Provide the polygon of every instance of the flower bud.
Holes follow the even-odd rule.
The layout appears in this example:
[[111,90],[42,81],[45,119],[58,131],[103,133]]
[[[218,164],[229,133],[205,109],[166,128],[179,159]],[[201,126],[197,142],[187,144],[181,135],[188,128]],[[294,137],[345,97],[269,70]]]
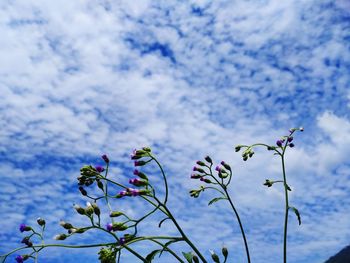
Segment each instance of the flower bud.
[[277,146],[282,147],[283,141],[281,140],[277,140],[276,143]]
[[151,148],[149,147],[143,147],[142,149],[147,152],[151,152]]
[[206,164],[205,163],[201,161],[197,161],[196,164],[200,166],[206,166]]
[[23,254],[25,255],[17,255],[15,259],[17,263],[22,263],[26,260],[29,259],[29,255]]
[[87,207],[85,209],[86,214],[91,216],[94,212],[94,208],[92,206],[90,202],[87,202]]
[[293,136],[289,136],[287,140],[288,142],[292,142],[293,140]]
[[204,159],[209,163],[212,164],[213,163],[212,159],[208,156],[207,155]]
[[262,184],[268,186],[266,187],[271,187],[273,185],[274,181],[270,181],[269,179],[266,179],[264,184]]
[[111,212],[109,216],[112,217],[118,217],[122,215],[124,215],[124,213],[119,211],[114,211],[112,212]]
[[69,229],[73,228],[73,226],[71,224],[64,221],[60,221],[60,225],[64,228],[68,230]]
[[136,169],[135,169],[133,173],[135,175],[139,176],[140,178],[148,181],[148,177],[143,173]]
[[74,206],[73,206],[76,211],[80,214],[82,215],[86,215],[85,209],[81,207],[80,206],[75,204]]
[[199,196],[200,192],[201,191],[195,190],[190,190],[190,192],[189,192],[191,197],[197,198]]
[[45,220],[39,217],[38,219],[37,217],[37,222],[40,226],[44,226],[46,224]]
[[134,162],[134,166],[144,166],[147,162],[140,160],[142,161],[136,161]]
[[192,259],[194,263],[199,263],[199,257],[198,259],[197,255],[193,255],[192,258]]
[[97,183],[97,186],[102,190],[104,190],[104,186],[102,182],[99,180],[97,181],[96,179]]
[[99,208],[96,203],[92,203],[92,205],[94,212],[97,216],[100,216],[101,213]]
[[200,173],[205,173],[205,171],[201,168],[194,166],[193,169],[193,171],[198,171]]
[[66,234],[59,234],[55,236],[54,239],[57,240],[64,240],[68,237],[67,236]]
[[202,181],[209,184],[212,183],[210,179],[207,179],[203,177],[202,178],[201,176],[200,181]]
[[69,233],[73,234],[76,233],[80,234],[85,232],[87,230],[83,228],[72,228],[68,230],[68,234]]
[[100,157],[108,164],[110,161],[106,154],[105,154]]
[[20,224],[19,230],[21,231],[19,232],[23,232],[22,233],[26,231],[30,231],[33,229],[31,227],[24,224]]
[[242,146],[241,145],[237,145],[235,148],[235,152],[239,152],[241,150]]
[[267,150],[272,151],[270,150],[275,150],[277,148],[273,146],[267,146]]
[[129,228],[128,227],[128,226],[123,223],[122,223],[116,222],[118,223],[112,223],[112,227],[113,231],[123,231]]
[[81,186],[80,185],[79,190],[83,196],[86,196],[87,195],[87,191]]
[[104,167],[100,166],[95,166],[96,171],[99,173],[101,173],[105,170]]
[[294,143],[290,143],[289,146],[292,148],[295,146]]
[[228,250],[225,246],[223,247],[222,248],[222,253],[225,259],[226,262],[226,258],[228,257]]
[[231,169],[230,164],[229,166],[226,162],[222,161],[221,162],[221,166],[222,164],[225,168],[226,169],[230,171],[231,171]]
[[217,254],[214,253],[214,251],[210,251],[211,255],[212,258],[215,263],[220,263],[220,260]]
[[191,174],[191,179],[198,179],[202,177],[201,175],[197,174]]

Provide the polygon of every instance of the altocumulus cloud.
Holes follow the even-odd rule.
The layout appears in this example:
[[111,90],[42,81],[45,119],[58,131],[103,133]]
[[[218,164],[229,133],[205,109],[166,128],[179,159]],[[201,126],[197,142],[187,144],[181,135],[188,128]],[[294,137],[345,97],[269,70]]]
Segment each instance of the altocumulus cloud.
[[[236,225],[223,203],[206,210],[206,196],[194,202],[186,193],[196,185],[188,179],[194,162],[209,153],[218,161],[223,159],[231,163],[235,172],[232,193],[246,227],[254,262],[278,262],[281,256],[282,226],[282,192],[280,188],[266,189],[262,186],[264,179],[280,177],[278,159],[259,151],[250,162],[244,163],[233,150],[235,144],[264,141],[272,144],[291,127],[303,125],[306,131],[296,138],[296,146],[288,155],[287,169],[292,187],[291,201],[301,211],[303,223],[299,228],[291,216],[289,262],[322,262],[348,243],[350,235],[349,215],[350,211],[349,180],[350,129],[349,102],[350,69],[349,38],[350,5],[347,0],[295,1],[134,1],[24,1],[1,1],[0,6],[0,94],[0,155],[1,173],[0,194],[2,217],[0,235],[1,253],[19,245],[21,237],[17,229],[21,222],[32,223],[39,216],[46,217],[49,227],[46,237],[50,238],[60,230],[56,225],[59,219],[70,219],[75,224],[84,225],[83,219],[74,215],[71,205],[82,201],[77,192],[75,179],[82,163],[99,163],[99,155],[107,152],[112,160],[114,177],[124,181],[131,176],[132,168],[127,155],[134,147],[151,145],[168,172],[172,195],[170,205],[193,240],[197,241],[202,249],[219,249],[224,241],[232,250],[232,261],[244,262],[243,245]],[[78,252],[50,249],[44,254],[46,262],[73,262],[80,256]],[[137,201],[116,204],[135,216],[143,212]],[[96,262],[96,251],[84,252],[84,261]],[[95,242],[92,235],[74,242]],[[171,234],[175,230],[165,223],[163,230]],[[130,257],[125,257],[122,262],[134,262]],[[154,172],[154,181],[160,180]]]

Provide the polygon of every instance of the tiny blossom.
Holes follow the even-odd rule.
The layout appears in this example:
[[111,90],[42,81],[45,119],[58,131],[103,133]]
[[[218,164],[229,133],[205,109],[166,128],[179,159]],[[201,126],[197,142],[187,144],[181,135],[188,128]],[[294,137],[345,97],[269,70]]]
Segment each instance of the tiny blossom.
[[95,166],[96,171],[100,173],[104,171],[105,169],[101,166]]
[[20,224],[19,231],[20,229],[20,233],[21,232],[27,231],[27,227],[28,228],[25,224]]
[[107,231],[111,232],[113,230],[113,226],[112,223],[108,223],[107,225],[106,223],[106,227]]
[[121,237],[119,240],[119,245],[124,245],[126,241],[124,237]]
[[109,159],[106,154],[105,154],[100,157],[107,163],[111,162],[109,160]]
[[24,261],[23,257],[21,255],[17,255],[19,256],[16,256],[15,261],[16,259],[17,263],[23,263]]

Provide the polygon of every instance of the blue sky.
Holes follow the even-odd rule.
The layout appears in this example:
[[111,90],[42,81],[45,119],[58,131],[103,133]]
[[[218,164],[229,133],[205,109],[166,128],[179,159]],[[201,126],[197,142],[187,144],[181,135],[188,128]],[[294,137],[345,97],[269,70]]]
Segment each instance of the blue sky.
[[[279,187],[263,188],[265,178],[280,178],[279,160],[261,150],[247,163],[233,149],[236,144],[262,142],[272,144],[291,127],[304,126],[305,132],[295,138],[296,147],[287,154],[287,174],[292,188],[291,201],[300,211],[303,223],[299,227],[294,217],[290,216],[289,262],[321,263],[350,243],[350,163],[348,159],[350,146],[350,2],[345,0],[167,1],[110,1],[106,0],[94,1],[4,1],[0,2],[0,126],[0,210],[0,254],[18,246],[22,236],[17,229],[20,223],[33,224],[39,215],[47,220],[47,243],[53,242],[52,237],[61,231],[58,225],[60,218],[81,226],[88,224],[72,210],[73,203],[84,204],[75,183],[83,164],[101,164],[100,155],[106,152],[112,161],[111,177],[123,181],[131,177],[133,168],[128,154],[135,148],[150,145],[166,169],[171,187],[170,206],[180,223],[209,258],[209,248],[218,251],[224,243],[229,247],[232,262],[244,262],[244,250],[237,226],[226,204],[222,203],[208,208],[209,192],[196,201],[189,198],[188,191],[199,186],[189,178],[194,162],[208,154],[217,162],[225,160],[235,169],[231,192],[246,228],[253,263],[280,262],[282,254],[283,192]],[[51,248],[42,253],[42,262],[75,262],[83,257],[86,262],[97,262],[96,250],[75,251]],[[113,204],[135,216],[147,209],[140,200],[121,200]],[[77,244],[108,240],[106,236],[92,233],[68,242]],[[157,233],[157,218],[150,218],[144,233]],[[155,169],[152,173],[152,182],[160,182],[160,175]],[[175,233],[169,222],[161,229],[166,233]],[[125,254],[122,262],[135,262],[131,255]],[[139,251],[145,251],[150,245],[140,244]],[[162,258],[157,262],[171,262],[171,258]]]

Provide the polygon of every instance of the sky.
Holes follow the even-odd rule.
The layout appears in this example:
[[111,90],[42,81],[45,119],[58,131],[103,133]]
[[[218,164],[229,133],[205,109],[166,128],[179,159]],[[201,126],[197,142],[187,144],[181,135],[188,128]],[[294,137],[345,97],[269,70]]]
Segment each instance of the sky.
[[[194,163],[209,154],[217,164],[223,159],[232,166],[234,176],[230,188],[230,193],[243,222],[254,263],[281,262],[284,214],[284,193],[280,184],[269,188],[263,186],[265,179],[281,179],[281,165],[277,157],[262,149],[256,149],[256,154],[246,162],[234,150],[234,145],[261,142],[273,145],[280,136],[288,134],[289,128],[304,126],[304,132],[295,135],[295,148],[287,150],[286,159],[287,178],[291,187],[290,202],[301,211],[301,227],[292,213],[289,218],[288,262],[321,263],[350,243],[350,89],[350,2],[346,0],[322,0],[150,1],[146,0],[126,1],[92,0],[88,1],[2,0],[0,4],[0,215],[0,255],[19,246],[23,236],[17,228],[22,223],[34,226],[37,216],[47,220],[46,243],[81,244],[108,242],[110,238],[102,233],[93,232],[64,241],[56,241],[51,238],[62,231],[58,223],[61,219],[84,227],[90,222],[75,213],[72,204],[86,204],[76,187],[80,169],[84,164],[102,165],[101,154],[107,154],[111,161],[110,177],[119,182],[128,182],[134,168],[129,156],[134,148],[150,146],[165,169],[170,186],[169,207],[191,239],[209,260],[211,249],[219,253],[223,244],[229,248],[230,262],[246,262],[243,243],[237,223],[227,203],[221,201],[210,207],[206,206],[214,193],[207,191],[197,199],[192,199],[187,192],[200,186],[200,182],[189,179]],[[39,262],[98,262],[96,249],[83,250],[48,248],[39,256]],[[125,198],[113,202],[112,206],[137,218],[151,208],[137,198]],[[172,224],[166,221],[160,230],[157,225],[162,216],[158,214],[141,227],[141,234],[177,234]],[[163,193],[161,174],[154,165],[148,171],[151,182]],[[141,243],[133,246],[145,255],[152,245]],[[137,262],[131,254],[123,253],[122,263]],[[109,222],[107,205],[101,203],[104,223]],[[175,262],[165,255],[154,262]],[[192,251],[187,246],[174,247],[179,251]]]

